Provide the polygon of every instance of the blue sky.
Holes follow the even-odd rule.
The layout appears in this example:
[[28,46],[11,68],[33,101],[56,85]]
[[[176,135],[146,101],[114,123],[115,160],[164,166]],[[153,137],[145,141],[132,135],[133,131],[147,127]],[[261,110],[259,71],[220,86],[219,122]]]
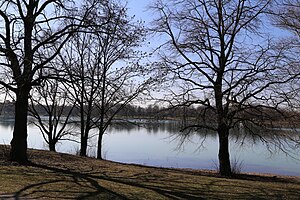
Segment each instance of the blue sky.
[[151,21],[151,15],[149,9],[147,12],[147,6],[154,0],[128,0],[128,6],[127,4],[128,10],[129,15],[133,15],[137,16],[135,18],[136,20],[140,20],[140,19],[146,22],[146,23],[150,21]]

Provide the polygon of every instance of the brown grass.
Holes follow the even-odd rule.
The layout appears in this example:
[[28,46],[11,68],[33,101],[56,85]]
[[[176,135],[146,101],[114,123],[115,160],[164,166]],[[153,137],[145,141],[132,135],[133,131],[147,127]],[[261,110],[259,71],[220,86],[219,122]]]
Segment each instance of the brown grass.
[[[244,174],[234,178],[228,179],[220,177],[215,173],[211,171],[185,170],[148,167],[136,165],[123,164],[107,161],[102,161],[90,158],[84,158],[77,156],[38,150],[29,150],[29,154],[32,162],[31,166],[21,166],[5,160],[5,153],[1,153],[0,164],[0,199],[299,199],[300,195],[300,177],[283,177],[267,175],[248,175]],[[4,147],[0,145],[0,152],[5,152]]]

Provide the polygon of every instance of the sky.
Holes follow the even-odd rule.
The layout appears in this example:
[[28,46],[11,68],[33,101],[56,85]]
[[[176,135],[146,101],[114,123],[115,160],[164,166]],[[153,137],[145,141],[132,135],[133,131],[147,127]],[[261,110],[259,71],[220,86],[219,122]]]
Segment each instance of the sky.
[[[128,8],[128,12],[129,16],[135,16],[134,19],[136,20],[140,20],[145,21],[145,25],[150,22],[152,18],[151,15],[150,11],[147,11],[147,7],[150,3],[154,1],[155,0],[127,0],[128,2],[127,6]],[[1,95],[0,94],[0,99],[2,99]]]
[[149,10],[147,12],[147,6],[153,2],[153,0],[128,0],[128,6],[127,4],[128,10],[129,15],[135,15],[135,19],[140,20],[140,19],[146,22],[147,23],[151,21],[151,14]]
[[[152,3],[156,1],[157,0],[127,0],[128,4],[127,2],[128,12],[129,16],[135,16],[134,21],[136,20],[140,20],[145,21],[145,26],[148,26],[151,21],[153,18],[153,14],[150,9],[149,11],[147,8]],[[150,49],[152,49],[158,46],[162,42],[161,39],[156,37],[155,39],[151,38],[147,38],[150,39]],[[270,29],[270,32],[274,33],[277,35],[286,35],[281,31],[274,31],[274,29]]]

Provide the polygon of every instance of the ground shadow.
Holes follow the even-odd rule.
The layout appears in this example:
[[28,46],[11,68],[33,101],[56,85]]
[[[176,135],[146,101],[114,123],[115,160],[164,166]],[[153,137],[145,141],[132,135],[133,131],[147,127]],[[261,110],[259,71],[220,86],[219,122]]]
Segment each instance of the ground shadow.
[[[101,176],[100,174],[95,175],[91,172],[93,171],[77,172],[70,169],[63,169],[51,166],[43,165],[41,164],[31,163],[31,166],[42,169],[51,171],[57,174],[62,174],[71,178],[72,184],[76,184],[81,187],[82,182],[85,182],[85,186],[81,188],[86,190],[87,184],[91,192],[83,191],[69,190],[68,192],[69,196],[77,197],[75,199],[131,199],[120,193],[115,192],[102,186],[99,183],[99,181],[103,180],[111,182],[111,183],[127,185],[127,186],[150,190],[154,192],[159,194],[165,198],[174,199],[203,199],[195,194],[191,194],[182,192],[174,191],[172,187],[167,187],[162,188],[153,186],[149,186],[133,181],[139,176],[138,174],[133,177],[126,177],[118,179],[107,176],[104,172]],[[19,190],[13,194],[2,195],[1,199],[26,199],[32,196],[36,198],[54,198],[53,196],[49,196],[46,194],[50,192],[56,194],[55,199],[66,199],[65,191],[56,190],[46,191],[48,190],[39,189],[41,185],[54,184],[64,182],[70,182],[70,180],[60,179],[49,181],[43,181],[28,185]],[[144,199],[142,193],[140,197],[137,196],[135,199]],[[35,193],[38,194],[40,195],[35,195]]]
[[[94,165],[88,165],[88,163],[96,161],[64,154],[49,154],[45,155],[42,151],[39,156],[36,154],[40,160],[36,160],[28,166],[35,170],[29,170],[29,173],[20,174],[20,177],[38,177],[43,178],[34,181],[11,194],[0,194],[0,199],[38,199],[42,198],[49,199],[155,199],[157,196],[163,199],[254,199],[297,199],[300,195],[300,191],[287,188],[265,188],[260,186],[261,183],[277,183],[283,186],[293,182],[290,180],[278,177],[267,177],[255,175],[239,175],[226,180],[214,173],[191,170],[167,169],[121,164],[105,161],[100,166],[98,162]],[[78,162],[82,162],[82,166],[76,166],[74,159]],[[239,184],[241,180],[248,181],[246,184]],[[47,173],[41,177],[40,172]],[[3,173],[14,173],[5,170]],[[60,187],[47,187],[55,185]],[[125,172],[130,168],[130,173]],[[293,183],[299,184],[298,181]],[[53,156],[50,160],[49,156]],[[81,167],[86,165],[88,167]],[[56,162],[55,164],[50,162]]]

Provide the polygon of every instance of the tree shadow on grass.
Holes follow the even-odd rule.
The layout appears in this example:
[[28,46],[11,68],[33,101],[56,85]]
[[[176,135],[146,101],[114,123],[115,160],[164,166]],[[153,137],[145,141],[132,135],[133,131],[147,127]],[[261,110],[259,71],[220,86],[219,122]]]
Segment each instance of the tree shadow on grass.
[[[44,180],[37,180],[33,183],[22,188],[13,194],[4,196],[0,196],[0,199],[31,199],[29,198],[38,199],[42,198],[51,199],[155,199],[159,197],[163,199],[235,199],[287,199],[295,199],[300,196],[300,192],[286,189],[283,194],[277,187],[271,191],[259,186],[254,187],[248,185],[234,184],[221,178],[210,177],[209,181],[196,183],[198,184],[191,187],[191,180],[185,180],[184,176],[190,176],[191,174],[176,170],[170,170],[174,173],[180,173],[180,176],[159,176],[159,173],[155,174],[146,171],[128,175],[124,175],[124,169],[115,170],[110,173],[102,172],[98,170],[98,172],[93,169],[79,172],[66,167],[49,166],[44,164],[38,164],[32,163],[31,166],[38,170],[35,173],[43,172],[51,174]],[[192,174],[197,178],[202,179],[202,175]],[[236,193],[228,193],[233,187]],[[249,182],[257,180],[251,180],[247,175]],[[277,181],[283,184],[286,182]],[[117,189],[118,187],[127,189]],[[30,177],[36,174],[31,174]],[[140,193],[137,191],[143,191]]]
[[[31,166],[41,169],[50,171],[58,177],[53,180],[36,182],[36,183],[28,185],[19,190],[13,194],[0,196],[0,199],[29,199],[33,197],[33,199],[45,198],[66,199],[132,199],[134,196],[129,197],[125,194],[119,193],[107,188],[108,187],[103,186],[98,182],[105,181],[109,182],[112,184],[116,184],[125,186],[131,188],[136,188],[149,190],[158,194],[165,199],[201,199],[198,195],[198,197],[192,194],[183,193],[174,191],[172,191],[172,188],[164,187],[166,188],[161,188],[153,186],[148,186],[135,182],[135,178],[130,178],[119,179],[108,176],[104,174],[93,174],[92,171],[78,172],[72,170],[32,163]],[[61,185],[59,184],[67,185],[69,184],[73,186],[68,188],[44,187],[42,186],[52,185],[50,184],[54,184]],[[134,197],[134,199],[146,199],[146,197],[143,197],[144,193],[139,196]],[[62,177],[68,177],[68,179],[64,178],[59,178],[59,174],[64,176]]]

